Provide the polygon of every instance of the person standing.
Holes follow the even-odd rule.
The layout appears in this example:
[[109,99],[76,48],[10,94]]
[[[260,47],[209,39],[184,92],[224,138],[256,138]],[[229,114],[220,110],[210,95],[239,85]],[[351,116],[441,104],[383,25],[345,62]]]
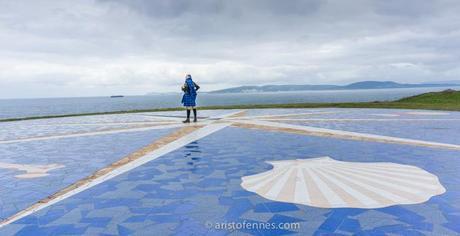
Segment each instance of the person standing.
[[193,122],[197,122],[197,116],[196,103],[197,91],[198,91],[200,87],[192,80],[192,75],[188,74],[187,73],[184,85],[182,86],[182,90],[184,93],[182,99],[182,103],[186,109],[187,118],[182,122],[185,123],[190,123],[190,115],[192,109],[194,114],[194,118]]

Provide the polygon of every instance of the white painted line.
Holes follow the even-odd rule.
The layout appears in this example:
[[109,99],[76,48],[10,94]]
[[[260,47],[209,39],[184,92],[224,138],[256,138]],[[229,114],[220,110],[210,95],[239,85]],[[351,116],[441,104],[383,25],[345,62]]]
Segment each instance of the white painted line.
[[325,119],[304,118],[297,118],[299,119],[293,118],[264,118],[263,120],[272,121],[270,120],[277,121],[460,121],[460,119],[403,119],[393,119],[395,118],[389,119],[378,119],[368,118],[370,119],[362,118],[355,118],[357,119],[349,118],[333,118],[329,119],[325,118]]
[[449,113],[445,112],[437,112],[421,111],[418,111],[414,112],[406,112],[406,114],[413,115],[417,115],[434,116],[445,115],[449,115]]
[[371,141],[376,141],[387,142],[412,145],[433,147],[460,150],[460,145],[442,143],[403,138],[370,134],[336,130],[306,126],[296,125],[281,123],[267,121],[247,120],[238,120],[240,123],[280,128],[292,129],[301,131],[305,131],[314,134],[322,134],[334,136],[338,138],[345,138],[350,137],[363,139]]
[[221,123],[217,124],[211,124],[195,131],[159,148],[144,156],[127,164],[122,166],[83,185],[51,200],[34,208],[29,211],[26,211],[22,214],[11,218],[5,221],[0,224],[0,228],[40,210],[47,207],[57,203],[63,200],[81,192],[131,170],[153,160],[154,160],[164,155],[180,148],[190,143],[207,136],[224,128],[229,126],[231,123]]
[[146,121],[142,122],[121,122],[119,123],[115,122],[87,123],[65,123],[45,124],[30,124],[30,126],[102,126],[121,125],[149,125],[164,124],[168,124],[177,123],[177,121]]
[[149,127],[136,128],[126,129],[120,129],[104,131],[91,132],[81,133],[67,134],[50,136],[36,137],[20,139],[10,140],[4,140],[0,141],[0,144],[5,144],[18,143],[35,141],[48,140],[66,138],[79,137],[90,136],[101,135],[110,134],[121,133],[134,132],[159,129],[164,129],[182,127],[185,125],[183,124],[174,124],[172,125],[155,126]]
[[401,116],[398,114],[394,114],[382,113],[380,114],[368,114],[371,115],[375,116],[390,117],[397,117]]
[[268,118],[275,117],[286,117],[293,116],[310,115],[318,115],[329,114],[333,114],[337,112],[305,112],[303,113],[296,113],[271,115],[265,115],[251,116],[239,117],[241,120],[241,118],[248,119]]
[[[176,150],[190,143],[205,137],[231,125],[229,122],[221,123],[215,123],[215,121],[208,123],[208,125],[180,138],[161,147],[139,158],[108,173],[96,178],[91,181],[84,184],[49,201],[34,208],[25,211],[21,214],[16,215],[0,223],[0,228],[20,219],[61,201],[72,196],[122,174],[171,152]],[[242,112],[241,111],[233,113],[220,116],[218,117],[224,118]]]
[[160,120],[169,120],[180,121],[184,120],[185,117],[181,118],[183,117],[166,116],[157,115],[143,114],[138,114],[140,115],[149,117],[154,118]]
[[228,120],[232,119],[231,116],[236,115],[245,111],[247,110],[237,110],[235,111],[230,113],[217,115],[209,117],[208,119],[212,120],[219,119],[223,119]]

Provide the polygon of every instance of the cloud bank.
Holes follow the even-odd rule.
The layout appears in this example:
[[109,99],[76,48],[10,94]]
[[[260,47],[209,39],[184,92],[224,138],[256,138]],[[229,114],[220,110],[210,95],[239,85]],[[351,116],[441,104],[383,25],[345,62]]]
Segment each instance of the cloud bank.
[[186,73],[191,73],[205,90],[211,90],[240,85],[281,84],[340,84],[362,80],[390,80],[413,83],[428,81],[458,80],[460,73],[460,2],[456,0],[397,1],[359,0],[354,1],[328,0],[294,0],[290,1],[260,0],[247,1],[203,0],[198,1],[186,0],[84,0],[80,1],[18,0],[14,1],[0,1],[0,98],[24,97],[77,96],[91,96],[117,94],[143,94],[149,92],[164,92],[177,91]]

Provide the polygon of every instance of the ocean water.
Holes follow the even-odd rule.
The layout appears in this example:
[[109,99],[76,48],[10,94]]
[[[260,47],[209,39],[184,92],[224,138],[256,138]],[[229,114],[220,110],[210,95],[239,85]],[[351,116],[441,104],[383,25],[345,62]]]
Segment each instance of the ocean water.
[[[38,116],[101,112],[122,111],[140,109],[147,109],[177,107],[181,106],[181,94],[166,94],[164,95],[138,96],[128,96],[121,98],[99,97],[63,98],[18,99],[0,99],[0,119]],[[432,91],[441,91],[449,88],[448,87],[437,87],[435,88],[420,88],[386,89],[350,90],[299,91],[295,92],[246,93],[219,94],[199,93],[197,101],[199,106],[220,105],[263,104],[297,103],[316,102],[314,103],[329,102],[356,102],[379,101],[387,101],[396,100],[405,97]],[[459,90],[460,86],[450,88]]]

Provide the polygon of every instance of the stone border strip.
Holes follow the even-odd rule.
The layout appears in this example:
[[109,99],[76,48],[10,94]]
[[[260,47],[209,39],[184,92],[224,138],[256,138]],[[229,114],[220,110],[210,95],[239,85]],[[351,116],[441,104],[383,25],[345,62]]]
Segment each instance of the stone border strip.
[[356,140],[399,144],[419,146],[456,150],[460,150],[460,145],[441,143],[410,139],[385,136],[362,133],[344,131],[312,127],[308,126],[291,125],[289,124],[265,121],[245,120],[240,120],[234,122],[233,126],[245,128],[260,129],[264,130],[282,132],[306,135],[319,136],[337,138]]
[[38,141],[42,140],[57,139],[65,138],[78,137],[98,135],[112,134],[116,133],[133,132],[150,130],[157,129],[162,129],[175,128],[185,126],[182,124],[172,124],[170,125],[154,125],[144,126],[133,128],[115,129],[111,128],[104,130],[84,132],[59,135],[43,136],[26,138],[10,140],[0,140],[0,144],[6,144],[22,142]]
[[[158,158],[181,147],[211,134],[231,125],[231,123],[225,122],[213,122],[206,124],[185,124],[184,127],[168,135],[116,162],[104,168],[97,171],[91,175],[61,190],[46,198],[41,200],[29,207],[7,218],[0,222],[0,228],[40,210],[63,200],[85,190],[95,186],[117,176]],[[229,114],[220,116],[215,118],[223,119],[229,116],[237,115],[245,111],[239,111]]]

